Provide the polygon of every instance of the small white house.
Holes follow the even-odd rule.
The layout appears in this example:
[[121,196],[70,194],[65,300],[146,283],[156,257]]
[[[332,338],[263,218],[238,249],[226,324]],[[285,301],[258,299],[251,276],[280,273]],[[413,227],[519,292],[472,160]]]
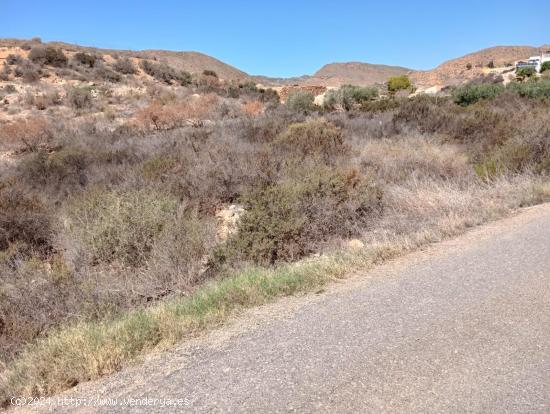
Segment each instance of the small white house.
[[533,67],[536,71],[540,73],[541,67],[544,62],[550,61],[550,51],[546,51],[536,56],[532,56],[526,61],[518,61],[516,64],[516,69],[526,68],[527,67]]

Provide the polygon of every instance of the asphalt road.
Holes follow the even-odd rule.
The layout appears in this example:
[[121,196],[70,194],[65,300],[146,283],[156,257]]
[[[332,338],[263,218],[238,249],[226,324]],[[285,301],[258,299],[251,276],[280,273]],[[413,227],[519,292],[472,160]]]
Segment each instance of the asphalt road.
[[[289,299],[244,316],[245,322],[224,329],[235,332],[224,336],[222,330],[202,340],[148,360],[145,364],[96,383],[84,384],[63,397],[125,399],[156,398],[185,399],[180,407],[155,405],[109,406],[65,410],[72,412],[143,412],[324,413],[550,413],[550,205],[530,209],[516,216],[471,232],[457,239],[408,256],[307,298]],[[52,412],[64,411],[58,405]]]

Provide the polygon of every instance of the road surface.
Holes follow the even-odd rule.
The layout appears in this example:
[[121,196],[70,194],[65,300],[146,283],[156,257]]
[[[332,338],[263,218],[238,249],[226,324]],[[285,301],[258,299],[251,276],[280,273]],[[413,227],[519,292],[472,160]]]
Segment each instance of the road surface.
[[[64,398],[110,398],[118,404],[91,408],[57,407],[44,410],[54,412],[113,412],[288,413],[550,413],[550,205],[530,208],[515,216],[472,231],[461,237],[407,256],[329,288],[321,294],[282,300],[275,304],[251,311],[224,328],[170,352],[150,358],[143,364],[94,383],[84,384],[64,394]],[[155,398],[172,405],[162,407]]]

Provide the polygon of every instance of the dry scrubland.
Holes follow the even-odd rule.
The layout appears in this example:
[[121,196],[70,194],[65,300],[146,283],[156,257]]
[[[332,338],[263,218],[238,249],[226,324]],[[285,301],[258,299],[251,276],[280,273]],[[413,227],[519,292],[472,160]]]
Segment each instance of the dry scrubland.
[[[461,88],[449,97],[379,98],[376,89],[347,87],[332,93],[323,109],[312,105],[312,95],[297,94],[281,105],[275,92],[217,79],[216,73],[188,74],[156,61],[105,60],[100,63],[87,56],[61,57],[51,53],[34,60],[15,60],[7,67],[0,94],[6,99],[0,131],[0,395],[48,395],[116,370],[152,349],[161,349],[222,321],[233,312],[285,295],[318,289],[322,284],[424,244],[446,238],[517,208],[550,200],[550,109],[548,80],[530,81],[504,88],[484,84]],[[220,212],[234,204],[244,207],[234,231],[220,231]],[[41,82],[40,77],[60,70],[61,85]],[[40,72],[35,78],[28,71]]]

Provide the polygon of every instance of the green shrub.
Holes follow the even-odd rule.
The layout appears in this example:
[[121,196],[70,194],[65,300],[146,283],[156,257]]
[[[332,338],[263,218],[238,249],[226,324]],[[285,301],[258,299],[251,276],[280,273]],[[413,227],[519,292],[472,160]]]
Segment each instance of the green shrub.
[[290,125],[287,130],[278,136],[273,142],[273,146],[284,154],[286,159],[294,157],[304,158],[309,156],[312,157],[320,157],[325,161],[329,161],[345,154],[349,151],[349,147],[345,144],[342,131],[333,124],[322,119],[299,123]]
[[113,71],[102,65],[95,68],[93,73],[95,78],[115,83],[119,82],[121,80],[121,76],[117,72]]
[[536,74],[536,69],[533,67],[523,67],[516,70],[516,76],[523,79],[532,77],[533,76]]
[[167,195],[148,190],[120,191],[119,192],[94,189],[72,200],[69,204],[67,215],[70,223],[68,229],[72,236],[81,243],[83,248],[90,254],[92,260],[107,263],[119,261],[128,266],[138,266],[144,264],[152,249],[155,239],[163,230],[167,222],[172,219],[177,207],[177,203],[175,199]]
[[188,290],[194,286],[204,277],[202,273],[206,269],[204,260],[211,252],[216,240],[216,225],[215,220],[199,216],[196,212],[189,212],[179,211],[169,223],[164,226],[155,243],[148,262],[149,271],[155,279],[156,290],[160,292]]
[[453,98],[455,103],[462,106],[467,106],[482,100],[494,98],[504,91],[504,86],[497,84],[469,84],[455,89],[453,93]]
[[40,69],[39,69],[33,64],[30,61],[26,60],[24,62],[16,67],[14,71],[14,76],[22,78],[26,82],[30,83],[35,82],[39,80],[42,74]]
[[550,98],[550,79],[532,79],[527,82],[511,82],[507,87],[507,89],[523,97],[532,98]]
[[448,98],[436,97],[425,94],[420,95],[407,99],[399,105],[398,109],[394,115],[392,120],[394,124],[399,127],[414,127],[423,133],[427,133],[442,132],[452,125],[454,118],[452,113],[449,109]]
[[378,97],[378,89],[374,87],[363,87],[351,85],[344,85],[336,90],[330,90],[325,94],[324,104],[325,108],[332,110],[338,107],[340,107],[346,110],[350,110],[357,106],[362,106],[375,99]]
[[12,84],[7,84],[2,88],[3,92],[4,92],[8,94],[16,93],[17,91],[16,87]]
[[132,75],[136,73],[137,71],[133,63],[127,58],[123,58],[125,59],[118,59],[113,65],[113,69],[118,72],[122,74]]
[[499,160],[489,157],[478,163],[474,164],[474,170],[477,176],[483,181],[488,182],[498,177],[504,173],[505,169]]
[[56,67],[62,67],[66,65],[68,60],[64,54],[61,49],[59,49],[52,47],[34,46],[27,57],[34,63],[48,65]]
[[23,63],[23,59],[21,56],[12,54],[9,54],[6,58],[5,63],[8,65],[14,65]]
[[286,100],[285,105],[288,108],[292,111],[297,112],[301,112],[306,113],[315,109],[314,100],[315,97],[313,93],[305,91],[298,90],[290,93]]
[[8,65],[7,65],[5,61],[3,65],[2,64],[2,68],[0,71],[0,80],[3,81],[7,81],[9,80],[9,76],[11,73],[12,72]]
[[205,76],[209,76],[213,77],[218,78],[218,76],[216,72],[212,70],[205,70],[201,73]]
[[79,64],[87,66],[91,68],[94,67],[95,64],[98,58],[94,55],[82,52],[77,52],[73,57],[74,61],[78,63]]
[[177,158],[163,155],[150,158],[143,162],[141,167],[144,178],[155,181],[159,180],[173,169],[177,164]]
[[347,238],[357,236],[380,211],[382,193],[381,189],[355,171],[334,170],[323,166],[313,166],[309,168],[299,168],[291,173],[280,183],[268,185],[244,195],[245,212],[240,220],[237,231],[218,252],[218,258],[223,261],[249,261],[257,264],[270,265],[279,262],[296,260],[317,250],[319,246],[335,237]]
[[189,85],[192,81],[192,77],[191,74],[185,71],[178,71],[173,68],[165,63],[157,63],[146,60],[140,61],[140,66],[145,73],[160,81],[170,84],[174,81],[178,83],[183,86]]
[[385,98],[377,100],[364,102],[362,103],[360,109],[366,112],[384,112],[392,110],[400,107],[399,101],[395,99],[389,99]]
[[409,90],[412,88],[412,84],[410,80],[406,75],[401,75],[403,76],[398,76],[389,78],[387,84],[388,91],[391,93],[395,93],[401,90]]
[[543,62],[541,66],[540,72],[543,73],[547,71],[550,71],[550,61],[545,61],[547,62]]

